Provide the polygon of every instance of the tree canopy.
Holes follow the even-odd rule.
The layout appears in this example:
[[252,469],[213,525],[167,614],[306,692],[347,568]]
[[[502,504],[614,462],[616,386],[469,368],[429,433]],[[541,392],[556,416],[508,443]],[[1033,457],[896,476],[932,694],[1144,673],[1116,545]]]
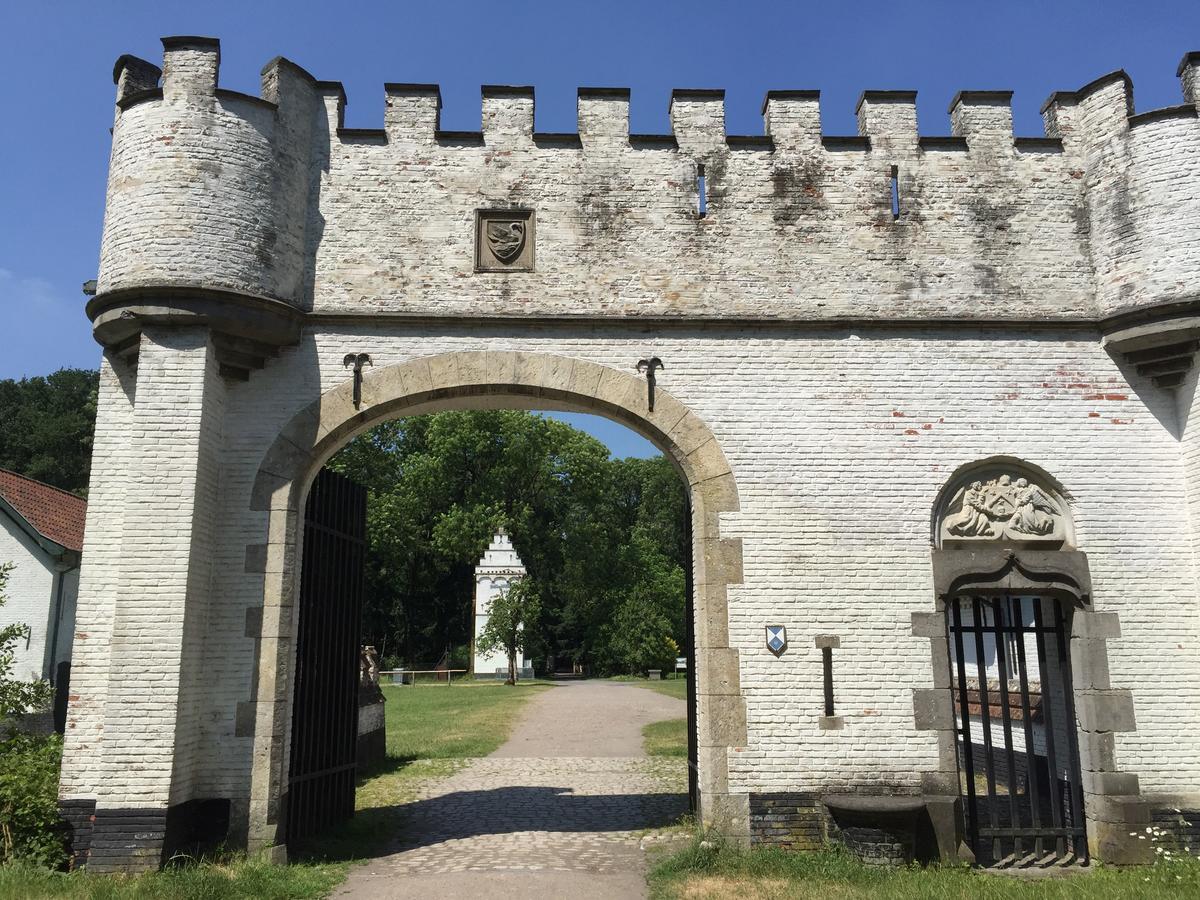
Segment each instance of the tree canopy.
[[0,467],[81,495],[86,493],[90,471],[99,372],[92,369],[60,369],[47,376],[0,380],[0,422],[5,424],[0,430]]
[[373,643],[388,663],[433,664],[451,647],[465,658],[473,624],[474,568],[498,527],[506,527],[540,597],[541,614],[527,638],[526,657],[564,669],[575,661],[597,672],[630,672],[658,666],[684,643],[684,566],[689,558],[685,527],[686,501],[682,482],[665,458],[611,460],[603,443],[561,422],[523,411],[455,411],[388,421],[356,439],[332,459],[329,466],[369,488],[367,588],[364,604],[364,642]]

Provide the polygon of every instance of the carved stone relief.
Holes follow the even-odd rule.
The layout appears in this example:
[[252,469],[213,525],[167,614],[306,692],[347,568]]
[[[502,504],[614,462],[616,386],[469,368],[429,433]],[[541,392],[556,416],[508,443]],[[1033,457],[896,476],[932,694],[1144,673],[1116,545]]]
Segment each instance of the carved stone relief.
[[535,224],[533,211],[517,209],[484,209],[477,211],[476,230],[476,270],[481,272],[494,271],[532,271],[534,264],[534,252]]
[[943,544],[964,541],[997,540],[1044,543],[1060,543],[1068,540],[1070,524],[1063,503],[1052,489],[1039,483],[1032,474],[1014,469],[969,474],[951,496],[940,517],[939,536]]

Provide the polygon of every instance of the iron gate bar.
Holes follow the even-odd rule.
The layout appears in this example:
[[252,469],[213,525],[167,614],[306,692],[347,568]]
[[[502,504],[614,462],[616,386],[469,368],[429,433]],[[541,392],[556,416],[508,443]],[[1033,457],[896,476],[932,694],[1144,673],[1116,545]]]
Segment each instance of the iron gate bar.
[[1079,830],[1072,826],[1064,826],[1060,828],[1021,828],[1017,829],[1003,828],[981,828],[980,833],[984,836],[998,835],[1004,837],[1010,837],[1015,835],[1030,836],[1046,836],[1077,837],[1081,836]]
[[[1027,663],[1025,651],[1024,610],[1024,600],[1018,596],[1011,599],[1017,636],[1018,674],[1021,695],[1027,771],[1027,782],[1030,799],[1032,823],[1035,829],[1041,829],[1041,814],[1040,789],[1038,785],[1036,756],[1034,742],[1027,673]],[[1044,839],[1039,833],[1035,838],[1034,853],[1039,857],[1045,854]],[[1045,704],[1044,693],[1041,701]]]
[[971,847],[977,846],[979,834],[978,812],[974,781],[974,764],[970,734],[968,694],[965,670],[965,660],[962,636],[961,605],[956,598],[951,600],[950,607],[956,638],[954,642],[956,654],[959,685],[959,709],[961,721],[963,763],[966,770],[966,787],[968,795],[968,834],[971,839]]
[[[976,665],[979,688],[981,723],[985,752],[985,774],[988,798],[988,815],[991,827],[995,829],[999,827],[996,797],[994,764],[991,734],[990,709],[990,699],[987,685],[986,666],[983,640],[984,628],[982,613],[982,601],[978,596],[972,599],[973,631],[977,657]],[[993,839],[992,859],[1000,856],[1000,843],[998,839]],[[966,711],[969,716],[969,702]]]
[[343,477],[323,469],[314,480],[305,508],[302,575],[297,638],[291,750],[287,802],[287,839],[293,842],[353,813],[357,727],[358,650],[365,549],[366,490]]
[[[1008,793],[1011,828],[1020,829],[1023,824],[1015,797],[1016,780],[1016,766],[1011,729],[1010,697],[1008,687],[1007,653],[1003,641],[1002,632],[1003,608],[1000,600],[996,598],[991,601],[993,617],[993,638],[996,651],[1001,694],[1001,704],[1004,742],[1008,771]],[[1018,859],[1022,854],[1022,844],[1020,835],[1015,835],[1013,857]]]
[[[1054,840],[1053,855],[1060,860],[1087,859],[1082,787],[1074,713],[1066,611],[1055,598],[978,596],[952,597],[947,612],[947,630],[954,643],[952,664],[957,664],[957,707],[962,720],[957,729],[962,771],[966,773],[965,793],[967,833],[978,859],[985,865],[1027,864],[1046,857],[1048,841]],[[1018,714],[1025,737],[1024,757],[1027,766],[1024,795],[1018,797],[1014,728]],[[1028,665],[1034,661],[1024,642],[1034,634],[1040,675],[1038,684],[1039,702],[1034,708]],[[995,643],[998,688],[990,688],[985,644],[989,636]],[[1008,773],[1007,821],[998,794],[1001,759],[1006,760]],[[975,788],[980,754],[987,782],[987,815],[978,805],[985,800]],[[978,677],[978,688],[969,687],[965,656],[967,645],[977,654],[972,677]],[[1045,731],[1044,756],[1035,751],[1033,717],[1040,710],[1039,732]],[[972,706],[976,702],[983,738],[980,746],[972,743]],[[1010,659],[1003,638],[1011,634],[1016,638],[1015,659]],[[1014,666],[1020,690],[1019,714],[1011,689]],[[1003,744],[991,735],[995,717],[1003,727]],[[1032,623],[1025,625],[1025,603],[1033,604]],[[1047,634],[1053,634],[1058,642],[1052,655],[1047,645]],[[963,608],[969,605],[973,621],[964,624]],[[1054,732],[1056,720],[1066,727],[1065,735]],[[1048,795],[1039,787],[1040,777],[1047,777]],[[992,709],[993,698],[1002,705],[998,715]],[[1070,770],[1059,778],[1060,761]],[[1032,841],[1032,850],[1026,852],[1026,839]]]
[[[1061,793],[1056,787],[1058,769],[1055,748],[1052,700],[1047,691],[1047,669],[1044,637],[1043,633],[1042,598],[1035,598],[1033,604],[1035,623],[1038,629],[1036,636],[1037,655],[1042,688],[1041,710],[1043,714],[1046,743],[1046,756],[1049,773],[1049,786],[1051,791],[1050,808],[1053,825],[1056,829],[1063,827],[1064,823],[1060,808]],[[1061,856],[1065,854],[1065,846],[1063,838],[1060,836],[1056,838],[1056,853]]]

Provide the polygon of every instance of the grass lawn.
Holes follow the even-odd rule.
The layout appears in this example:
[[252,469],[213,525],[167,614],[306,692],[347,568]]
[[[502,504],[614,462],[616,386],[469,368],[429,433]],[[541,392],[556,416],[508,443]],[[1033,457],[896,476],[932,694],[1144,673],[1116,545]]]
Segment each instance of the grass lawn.
[[672,719],[652,723],[642,727],[643,743],[647,755],[654,757],[668,757],[683,758],[687,756],[687,719]]
[[239,856],[219,861],[208,861],[172,867],[162,871],[133,876],[88,874],[84,871],[62,873],[19,863],[0,865],[0,898],[11,900],[30,898],[84,898],[91,900],[138,898],[173,900],[209,900],[213,898],[237,898],[273,900],[325,897],[345,878],[348,867],[345,863],[305,863],[281,866]]
[[642,688],[652,690],[682,700],[686,700],[686,678],[682,677],[677,678],[667,677],[660,681],[652,681],[638,677],[618,677],[609,680],[620,681],[630,683]]
[[456,759],[486,756],[498,748],[509,736],[519,710],[530,697],[554,686],[546,682],[521,681],[515,687],[489,681],[464,681],[446,685],[383,686],[382,690],[386,699],[387,753],[390,758],[407,762],[422,759]]
[[1190,859],[1147,867],[1118,869],[1096,866],[1089,872],[1067,876],[1034,878],[990,874],[964,867],[884,870],[864,865],[847,852],[834,850],[817,853],[792,853],[776,850],[705,849],[697,844],[657,863],[650,874],[651,899],[658,900],[781,900],[785,898],[818,898],[822,900],[1067,900],[1136,900],[1200,896],[1200,860]]

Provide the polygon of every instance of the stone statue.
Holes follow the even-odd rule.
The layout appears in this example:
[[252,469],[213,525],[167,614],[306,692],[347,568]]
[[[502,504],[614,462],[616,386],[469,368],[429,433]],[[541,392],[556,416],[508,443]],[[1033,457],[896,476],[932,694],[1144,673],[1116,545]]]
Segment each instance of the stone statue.
[[1010,474],[1001,473],[986,481],[979,479],[972,481],[963,489],[957,510],[946,514],[942,523],[942,534],[948,537],[982,539],[1025,539],[1061,535],[1060,523],[1062,514],[1058,501],[1025,477],[1019,477],[1014,481]]
[[951,535],[968,537],[989,537],[994,535],[990,522],[986,506],[986,498],[981,481],[977,480],[971,483],[964,494],[960,512],[946,519],[944,527]]
[[1055,525],[1056,506],[1039,488],[1030,484],[1026,478],[1019,478],[1015,485],[1014,500],[1016,507],[1009,526],[1012,531],[1030,535],[1047,535],[1053,532]]
[[368,645],[362,645],[360,653],[360,684],[364,686],[373,685],[377,686],[379,682],[378,654],[374,646]]

